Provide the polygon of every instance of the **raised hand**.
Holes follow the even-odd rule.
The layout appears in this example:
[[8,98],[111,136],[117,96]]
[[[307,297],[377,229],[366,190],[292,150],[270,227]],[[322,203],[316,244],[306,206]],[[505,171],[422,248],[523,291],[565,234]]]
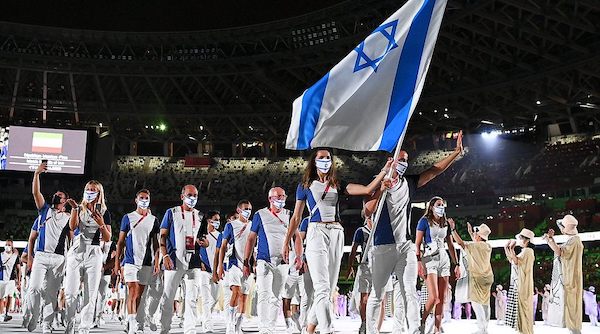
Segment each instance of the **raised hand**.
[[456,149],[454,149],[462,154],[464,152],[463,141],[462,143],[463,135],[462,130],[460,130],[458,135],[456,145]]

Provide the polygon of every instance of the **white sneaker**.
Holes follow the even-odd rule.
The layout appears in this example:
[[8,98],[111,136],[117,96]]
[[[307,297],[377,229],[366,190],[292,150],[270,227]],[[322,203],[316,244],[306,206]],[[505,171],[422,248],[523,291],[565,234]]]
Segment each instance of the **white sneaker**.
[[42,333],[45,334],[51,334],[53,330],[51,326],[47,323],[43,323],[41,327],[42,327]]
[[235,334],[241,334],[243,333],[241,329],[241,328],[243,317],[242,313],[241,315],[240,313],[236,319],[236,320],[234,328]]
[[299,328],[297,327],[295,322],[290,318],[285,318],[287,331],[289,333],[297,334],[301,333]]

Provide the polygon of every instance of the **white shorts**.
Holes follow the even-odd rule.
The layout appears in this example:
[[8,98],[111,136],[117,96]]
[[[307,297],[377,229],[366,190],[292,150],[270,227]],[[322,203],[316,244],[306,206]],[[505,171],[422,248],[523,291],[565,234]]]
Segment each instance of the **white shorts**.
[[227,286],[231,287],[232,286],[237,286],[241,288],[241,293],[247,295],[249,292],[249,287],[246,276],[245,278],[242,271],[238,266],[233,266],[228,269],[227,276]]
[[10,297],[12,297],[18,292],[16,288],[16,284],[15,280],[11,280],[11,281],[6,282],[4,294],[3,293],[3,298]]
[[425,264],[427,270],[427,274],[435,274],[439,277],[450,277],[450,260],[445,250],[444,250],[437,255],[432,256]]
[[356,278],[358,281],[358,292],[361,293],[369,293],[371,292],[372,284],[372,276],[370,268],[368,264],[363,264],[361,263],[358,268],[358,270]]
[[301,276],[296,273],[293,273],[288,275],[282,291],[282,296],[280,296],[284,299],[293,299],[294,297],[299,295],[299,284],[301,277]]
[[118,288],[117,290],[112,292],[111,295],[111,299],[114,300],[118,300],[120,299],[119,296]]
[[142,266],[130,264],[124,264],[124,278],[126,283],[130,283],[137,282],[141,285],[145,286],[149,284],[151,280],[152,276],[152,266]]

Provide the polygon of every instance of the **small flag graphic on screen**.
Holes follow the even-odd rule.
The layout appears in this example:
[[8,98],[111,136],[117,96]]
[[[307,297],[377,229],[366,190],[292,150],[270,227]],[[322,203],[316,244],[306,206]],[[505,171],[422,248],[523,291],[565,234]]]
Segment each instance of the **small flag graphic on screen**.
[[33,132],[32,148],[32,152],[37,153],[51,153],[58,154],[62,153],[63,134],[59,133]]

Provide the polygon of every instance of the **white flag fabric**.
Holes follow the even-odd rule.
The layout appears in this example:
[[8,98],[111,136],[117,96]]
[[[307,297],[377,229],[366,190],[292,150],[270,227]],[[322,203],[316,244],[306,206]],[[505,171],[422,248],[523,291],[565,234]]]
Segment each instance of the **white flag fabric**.
[[287,149],[301,150],[319,147],[329,147],[357,151],[374,151],[378,150],[393,151],[404,132],[421,93],[441,23],[447,0],[408,0],[403,6],[376,29],[360,44],[328,73],[294,101],[291,123],[286,142]]

